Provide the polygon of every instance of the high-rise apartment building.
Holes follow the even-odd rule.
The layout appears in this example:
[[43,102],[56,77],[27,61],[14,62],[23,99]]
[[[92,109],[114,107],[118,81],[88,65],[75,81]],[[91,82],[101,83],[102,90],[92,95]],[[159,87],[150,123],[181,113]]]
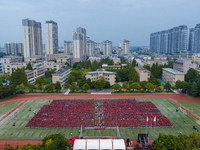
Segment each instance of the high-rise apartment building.
[[125,54],[129,54],[130,52],[130,41],[126,40],[123,40],[122,45],[123,53]]
[[86,48],[87,48],[86,52],[87,56],[93,56],[95,53],[95,42],[91,40],[90,40],[86,42],[88,43],[87,44]]
[[167,54],[173,54],[177,52],[184,51],[188,50],[187,49],[187,38],[188,28],[186,25],[182,25],[182,26],[175,27],[171,29],[158,32],[157,32],[150,34],[150,50],[153,52]]
[[23,55],[23,43],[5,43],[4,46],[6,54],[11,55],[15,55],[19,54]]
[[64,41],[64,53],[69,54],[73,53],[73,42],[71,41]]
[[189,49],[188,47],[189,51],[190,51],[194,53],[199,53],[200,51],[200,24],[198,24],[194,27],[196,28],[192,28],[190,29],[189,40]]
[[103,41],[102,45],[103,43],[103,54],[107,56],[111,55],[112,53],[112,42],[107,40],[105,41]]
[[81,27],[77,27],[76,32],[73,32],[73,50],[74,60],[72,61],[77,62],[78,62],[82,60],[86,60],[86,55],[87,57],[86,52],[86,29],[85,29]]
[[24,53],[24,58],[29,57],[37,55],[42,55],[42,33],[41,24],[40,22],[36,22],[35,20],[24,19],[22,20],[23,32],[23,37]]
[[46,39],[46,54],[57,54],[58,52],[58,27],[57,23],[51,20],[47,21],[46,21],[45,25]]

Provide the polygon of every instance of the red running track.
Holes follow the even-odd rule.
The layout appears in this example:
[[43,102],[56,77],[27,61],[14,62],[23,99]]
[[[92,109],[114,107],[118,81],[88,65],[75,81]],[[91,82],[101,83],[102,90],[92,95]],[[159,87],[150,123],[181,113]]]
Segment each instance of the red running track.
[[68,99],[68,98],[72,99],[70,98],[162,98],[175,99],[180,100],[187,101],[200,104],[200,99],[191,98],[183,94],[72,94],[66,95],[57,94],[53,95],[17,95],[10,98],[9,99],[1,100],[0,103],[1,104],[7,103],[15,101],[31,99],[49,98],[58,98],[56,99],[63,98]]

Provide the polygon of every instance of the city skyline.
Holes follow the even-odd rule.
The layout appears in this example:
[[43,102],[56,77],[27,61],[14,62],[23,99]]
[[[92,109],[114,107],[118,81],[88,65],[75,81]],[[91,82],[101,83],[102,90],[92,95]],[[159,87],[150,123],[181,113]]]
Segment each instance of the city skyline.
[[81,26],[87,30],[87,36],[89,36],[91,40],[99,43],[108,40],[113,42],[113,46],[118,46],[120,42],[127,38],[130,42],[130,46],[150,46],[149,34],[154,32],[163,30],[182,25],[188,25],[188,30],[200,22],[198,19],[200,1],[196,0],[190,2],[187,0],[161,0],[163,1],[155,0],[150,1],[144,0],[140,1],[136,0],[118,0],[102,1],[98,0],[94,1],[90,0],[82,0],[68,1],[60,0],[56,1],[50,0],[45,0],[34,2],[22,0],[18,1],[11,0],[7,1],[4,0],[0,2],[1,15],[0,18],[3,22],[0,24],[1,30],[0,43],[2,47],[7,42],[14,42],[18,43],[23,41],[23,37],[21,24],[21,20],[25,18],[29,18],[32,20],[36,20],[42,24],[42,40],[45,44],[45,22],[48,20],[53,20],[58,23],[58,32],[59,46],[64,46],[64,41],[72,41],[72,32],[76,27]]

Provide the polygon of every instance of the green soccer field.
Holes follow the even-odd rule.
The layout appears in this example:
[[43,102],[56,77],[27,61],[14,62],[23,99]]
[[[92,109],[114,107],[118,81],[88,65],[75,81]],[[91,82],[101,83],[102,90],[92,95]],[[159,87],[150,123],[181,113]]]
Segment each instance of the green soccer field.
[[[73,136],[79,136],[79,132],[80,128],[25,128],[25,126],[33,115],[33,111],[38,111],[44,104],[48,104],[50,99],[36,99],[34,100],[29,100],[23,105],[14,113],[10,115],[4,120],[0,124],[0,139],[28,139],[26,140],[36,139],[41,140],[46,136],[50,134],[63,133],[67,138],[71,138],[70,133],[73,133]],[[167,99],[153,98],[137,98],[136,101],[152,101],[157,107],[161,112],[163,114],[174,124],[174,127],[151,128],[147,128],[147,131],[151,139],[158,136],[159,132],[162,132],[167,134],[171,134],[178,135],[180,131],[184,134],[188,134],[196,130],[193,130],[193,125],[195,125],[198,130],[200,127],[196,122],[194,118],[188,114],[185,114],[181,112],[176,112],[176,108],[179,107]],[[119,128],[120,134],[122,138],[126,138],[137,139],[137,133],[146,133],[146,128]],[[117,136],[117,129],[96,130],[91,129],[87,129],[83,132],[83,136]],[[9,111],[16,106],[20,102],[16,103],[13,102],[6,104],[6,108],[0,105],[0,115]],[[149,133],[151,129],[151,134]],[[31,108],[31,111],[28,110]],[[185,123],[182,121],[185,120]],[[15,126],[12,124],[15,123]]]

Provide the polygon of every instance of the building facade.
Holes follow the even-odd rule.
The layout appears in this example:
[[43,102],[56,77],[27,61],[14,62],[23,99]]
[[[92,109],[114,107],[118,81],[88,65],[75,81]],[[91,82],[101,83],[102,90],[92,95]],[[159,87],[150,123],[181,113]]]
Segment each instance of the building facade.
[[34,67],[34,69],[30,70],[25,70],[25,73],[27,77],[28,82],[32,84],[33,83],[35,82],[38,77],[42,77],[45,76],[45,71],[46,71],[44,67],[45,66],[36,66],[38,67]]
[[43,54],[42,47],[42,34],[41,23],[36,21],[27,19],[23,19],[22,21],[23,31],[23,38],[24,54],[24,58],[29,57],[37,55],[41,55]]
[[5,43],[4,46],[6,54],[11,55],[15,55],[19,54],[23,55],[24,50],[23,47],[23,43]]
[[74,62],[78,62],[84,60],[86,60],[87,55],[86,54],[86,29],[85,29],[81,27],[77,27],[76,32],[73,32],[73,48]]
[[198,68],[198,64],[196,63],[192,63],[192,60],[188,59],[178,59],[178,60],[174,62],[173,67],[173,69],[186,73],[187,73],[187,71],[191,68],[195,68],[193,69]]
[[198,24],[194,27],[196,28],[192,28],[190,29],[189,40],[189,48],[188,46],[189,51],[193,52],[194,53],[200,53],[200,24]]
[[58,52],[58,27],[57,23],[51,20],[47,21],[46,21],[45,25],[46,39],[46,54],[57,54]]
[[53,74],[52,75],[52,82],[55,83],[58,81],[59,81],[62,87],[65,85],[67,76],[71,73],[71,68],[63,68],[63,69]]
[[84,73],[86,74],[85,78],[86,76],[86,79],[90,79],[92,81],[90,82],[98,80],[100,76],[101,77],[104,77],[106,81],[109,81],[110,82],[110,86],[111,85],[115,84],[115,74],[117,73],[113,72],[109,72],[104,70],[105,69],[99,68],[101,69],[97,69],[97,71],[89,72]]
[[105,42],[104,40],[102,44],[103,46],[103,54],[106,56],[108,56],[112,55],[112,42],[107,40]]
[[87,42],[86,50],[87,48],[86,52],[87,56],[94,56],[95,52],[95,42],[91,40],[90,40],[88,41]]
[[162,79],[164,82],[168,82],[168,80],[171,86],[175,86],[176,81],[181,80],[179,81],[184,81],[185,73],[178,71],[174,69],[168,68],[162,68]]
[[130,41],[126,40],[123,40],[122,47],[124,54],[129,54],[130,52]]
[[22,62],[23,59],[22,56],[5,56],[2,58],[0,58],[0,61],[4,61],[5,64],[9,63],[13,63]]
[[150,71],[147,70],[147,69],[140,67],[135,67],[138,77],[139,81],[149,81],[150,77]]
[[64,53],[69,54],[73,54],[73,42],[71,41],[64,41]]
[[173,54],[176,52],[184,51],[187,50],[187,45],[188,39],[187,35],[188,31],[188,27],[185,25],[180,25],[182,26],[175,27],[171,29],[166,30],[153,33],[150,34],[150,51],[152,52],[166,54]]

